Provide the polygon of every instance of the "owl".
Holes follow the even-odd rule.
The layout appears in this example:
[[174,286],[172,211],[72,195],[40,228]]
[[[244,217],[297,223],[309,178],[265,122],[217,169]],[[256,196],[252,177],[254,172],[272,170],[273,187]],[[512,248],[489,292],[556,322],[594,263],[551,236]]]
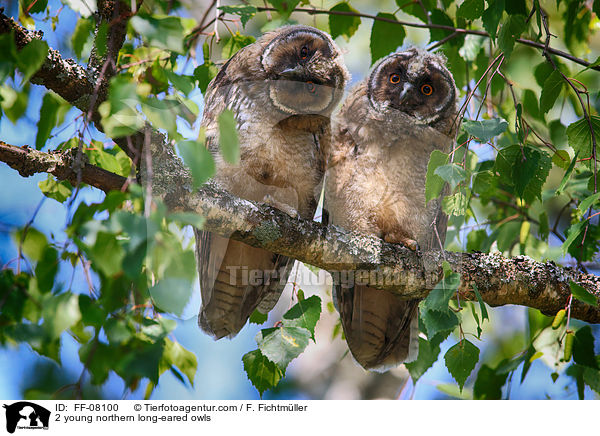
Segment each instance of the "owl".
[[[265,202],[295,217],[312,219],[316,209],[315,193],[320,194],[326,155],[331,136],[330,115],[340,100],[349,77],[341,52],[328,34],[308,26],[296,25],[282,28],[265,34],[255,42],[239,50],[220,70],[207,88],[202,124],[205,129],[207,146],[214,156],[217,168],[215,182],[236,196],[258,202]],[[204,231],[196,230],[196,248],[202,303],[198,321],[201,328],[216,339],[235,336],[256,308],[265,315],[275,305],[287,281],[293,260],[283,256]],[[232,111],[237,124],[240,148],[240,159],[238,164],[227,163],[219,153],[218,116],[227,109]]]
[[[414,250],[440,249],[444,242],[447,219],[441,210],[440,200],[425,201],[425,186],[427,167],[431,152],[436,149],[448,151],[456,131],[457,93],[455,84],[442,56],[417,49],[410,50],[389,55],[377,64],[368,77],[349,94],[333,124],[333,136],[325,185],[325,204],[331,223],[352,230],[379,237],[388,242],[402,244]],[[418,300],[405,300],[392,293],[369,287],[359,281],[342,283],[338,279],[334,284],[334,301],[339,311],[348,346],[355,359],[366,369],[385,370],[415,358],[418,347]]]

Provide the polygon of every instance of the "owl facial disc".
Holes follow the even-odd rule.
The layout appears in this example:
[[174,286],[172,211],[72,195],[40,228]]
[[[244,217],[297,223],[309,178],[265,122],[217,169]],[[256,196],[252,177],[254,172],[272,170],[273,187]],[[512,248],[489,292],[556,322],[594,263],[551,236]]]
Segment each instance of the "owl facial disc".
[[310,114],[329,115],[341,97],[344,85],[348,78],[348,74],[341,60],[341,53],[328,35],[316,29],[306,26],[290,26],[287,31],[278,36],[267,45],[261,58],[261,64],[267,74],[269,86],[269,96],[275,107],[284,113],[292,115],[301,114]]
[[416,49],[412,49],[407,51],[390,55],[378,64],[371,74],[368,83],[368,94],[371,105],[379,112],[388,112],[398,110],[414,118],[417,124],[433,125],[446,115],[455,103],[456,95],[456,88],[452,76],[445,66],[444,60],[441,56]]

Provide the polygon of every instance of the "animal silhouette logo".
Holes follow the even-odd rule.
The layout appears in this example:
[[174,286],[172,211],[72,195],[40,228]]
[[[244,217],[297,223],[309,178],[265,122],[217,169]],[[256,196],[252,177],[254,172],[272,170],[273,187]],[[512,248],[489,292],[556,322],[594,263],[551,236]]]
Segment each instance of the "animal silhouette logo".
[[43,407],[31,402],[22,401],[8,405],[4,405],[6,416],[6,428],[9,433],[14,433],[17,428],[22,429],[48,429],[50,416],[51,412]]

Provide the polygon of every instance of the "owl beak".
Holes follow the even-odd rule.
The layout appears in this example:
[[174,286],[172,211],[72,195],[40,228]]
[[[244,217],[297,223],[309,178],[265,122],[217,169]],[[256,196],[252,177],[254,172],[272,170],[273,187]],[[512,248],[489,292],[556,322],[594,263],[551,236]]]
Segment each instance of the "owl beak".
[[403,86],[403,88],[399,95],[398,100],[400,104],[404,103],[405,99],[406,100],[409,93],[413,88],[413,85],[407,82],[405,82]]
[[302,79],[306,74],[304,67],[300,65],[296,65],[295,67],[291,68],[287,68],[280,73],[280,77],[281,76],[286,79],[291,80],[302,80]]

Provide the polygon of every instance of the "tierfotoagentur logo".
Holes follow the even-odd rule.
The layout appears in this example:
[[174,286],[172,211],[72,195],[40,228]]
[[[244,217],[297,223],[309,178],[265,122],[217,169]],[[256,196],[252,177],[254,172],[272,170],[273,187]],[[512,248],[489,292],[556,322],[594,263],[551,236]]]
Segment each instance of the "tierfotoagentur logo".
[[6,416],[6,428],[9,433],[14,433],[16,429],[25,429],[30,430],[41,429],[48,430],[49,422],[51,412],[43,407],[31,402],[22,401],[8,405],[4,405]]

